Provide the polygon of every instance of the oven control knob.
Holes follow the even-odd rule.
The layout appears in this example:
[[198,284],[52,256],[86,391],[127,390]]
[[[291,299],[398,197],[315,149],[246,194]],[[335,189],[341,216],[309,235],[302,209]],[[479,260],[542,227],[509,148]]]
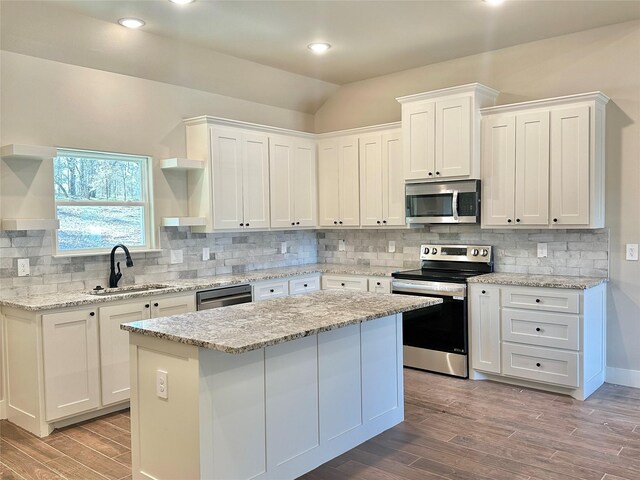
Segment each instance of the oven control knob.
[[433,254],[437,254],[438,251],[437,248],[432,248],[431,253]]
[[487,249],[483,249],[481,253],[482,256],[486,257],[488,254],[489,253]]
[[471,251],[472,256],[478,256],[479,254],[479,250],[475,248]]
[[424,254],[427,255],[430,253],[430,247],[426,247],[424,250]]

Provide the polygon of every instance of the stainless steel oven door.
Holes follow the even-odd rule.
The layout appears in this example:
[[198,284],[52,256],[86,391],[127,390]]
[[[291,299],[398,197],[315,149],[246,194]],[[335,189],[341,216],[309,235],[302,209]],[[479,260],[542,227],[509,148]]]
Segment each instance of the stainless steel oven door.
[[468,341],[466,285],[394,279],[393,284],[393,293],[409,295],[428,296],[442,299],[442,304],[403,313],[403,350],[405,366],[466,378],[468,377]]

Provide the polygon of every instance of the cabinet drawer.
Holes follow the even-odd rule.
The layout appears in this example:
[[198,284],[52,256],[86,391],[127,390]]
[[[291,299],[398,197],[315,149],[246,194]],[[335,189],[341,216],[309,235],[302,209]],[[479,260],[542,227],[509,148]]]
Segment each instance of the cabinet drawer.
[[550,311],[565,313],[579,313],[579,309],[580,298],[579,293],[561,291],[555,292],[548,289],[534,289],[502,288],[502,307],[523,308]]
[[286,280],[281,281],[260,283],[253,285],[253,300],[254,302],[284,297],[288,296],[289,292],[288,287],[289,282]]
[[368,281],[368,286],[369,292],[380,293],[391,293],[391,279],[387,278],[370,278]]
[[348,276],[324,275],[322,278],[322,289],[341,289],[363,291],[368,291],[368,282],[366,277]]
[[553,349],[513,344],[505,342],[502,345],[502,373],[505,375],[565,386],[570,387],[579,387],[579,353]]
[[289,281],[289,291],[291,295],[301,294],[308,293],[320,290],[320,277],[316,275],[317,276],[302,277],[293,279]]
[[576,315],[561,314],[512,309],[504,308],[502,312],[501,324],[502,332],[502,340],[507,341],[535,345],[574,350],[580,350],[580,317]]

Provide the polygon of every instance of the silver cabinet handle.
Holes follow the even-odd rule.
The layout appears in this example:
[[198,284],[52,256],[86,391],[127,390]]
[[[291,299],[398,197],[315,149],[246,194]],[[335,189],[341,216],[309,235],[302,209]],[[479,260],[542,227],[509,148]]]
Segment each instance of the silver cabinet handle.
[[458,197],[459,193],[458,189],[453,191],[452,206],[452,211],[454,220],[458,220]]

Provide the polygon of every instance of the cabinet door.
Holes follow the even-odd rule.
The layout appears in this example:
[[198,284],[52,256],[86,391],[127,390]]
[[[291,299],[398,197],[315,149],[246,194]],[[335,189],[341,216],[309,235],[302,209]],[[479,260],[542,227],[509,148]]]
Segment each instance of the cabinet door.
[[323,275],[321,280],[322,290],[331,289],[353,290],[366,292],[368,290],[368,281],[366,277],[353,276]]
[[97,317],[92,309],[81,310],[42,315],[42,327],[46,420],[51,421],[97,408],[100,404],[98,333]]
[[318,173],[319,195],[319,226],[331,226],[338,225],[340,214],[339,187],[340,164],[338,158],[338,144],[337,140],[319,141],[318,150]]
[[497,115],[484,118],[482,124],[482,153],[481,157],[482,167],[482,226],[505,226],[514,224],[515,186],[515,116],[509,115]]
[[396,131],[382,134],[382,154],[383,166],[382,170],[383,180],[383,224],[399,226],[406,224],[405,205],[405,183],[402,172],[402,140],[401,131]]
[[499,374],[501,369],[500,360],[501,341],[500,332],[500,308],[499,297],[500,291],[499,287],[489,286],[479,286],[473,285],[470,294],[471,302],[469,319],[471,326],[472,369]]
[[299,141],[295,145],[293,185],[293,193],[294,215],[296,226],[307,227],[312,227],[317,225],[317,191],[316,158],[316,147],[314,142],[303,142]]
[[293,177],[295,171],[294,162],[294,146],[292,138],[282,137],[275,137],[271,136],[269,148],[270,156],[270,169],[271,227],[278,228],[295,227],[294,212],[294,191],[295,183]]
[[151,304],[151,318],[157,318],[197,311],[196,310],[195,299],[195,294],[189,294],[185,295],[169,297],[150,298]]
[[211,150],[212,158],[214,229],[239,229],[244,222],[243,217],[242,134],[237,130],[212,128],[211,133]]
[[384,180],[383,175],[382,139],[380,134],[365,136],[359,138],[360,195],[361,221],[362,226],[369,226],[382,225],[383,217],[383,205],[385,194],[383,184]]
[[402,105],[402,123],[404,154],[404,179],[409,180],[430,179],[434,178],[435,166],[435,104],[430,101]]
[[99,312],[100,336],[100,351],[102,394],[102,405],[107,405],[127,400],[130,396],[129,353],[129,336],[127,332],[120,329],[121,324],[150,318],[150,299],[123,304],[100,307]]
[[548,225],[549,187],[549,113],[544,111],[539,113],[518,114],[516,121],[516,150],[515,217],[516,224],[529,225]]
[[270,224],[269,205],[269,141],[266,135],[246,133],[243,136],[243,163],[242,167],[243,179],[243,210],[244,228],[255,229],[268,228]]
[[347,137],[339,141],[339,149],[338,153],[339,163],[339,212],[340,210],[339,224],[346,226],[358,226],[360,222],[359,170],[359,162],[358,141],[358,137]]
[[439,101],[436,103],[435,122],[436,139],[435,144],[435,177],[457,177],[471,175],[471,97],[461,97],[448,100]]
[[551,173],[550,178],[552,225],[589,225],[590,157],[590,111],[588,106],[564,108],[551,111]]

